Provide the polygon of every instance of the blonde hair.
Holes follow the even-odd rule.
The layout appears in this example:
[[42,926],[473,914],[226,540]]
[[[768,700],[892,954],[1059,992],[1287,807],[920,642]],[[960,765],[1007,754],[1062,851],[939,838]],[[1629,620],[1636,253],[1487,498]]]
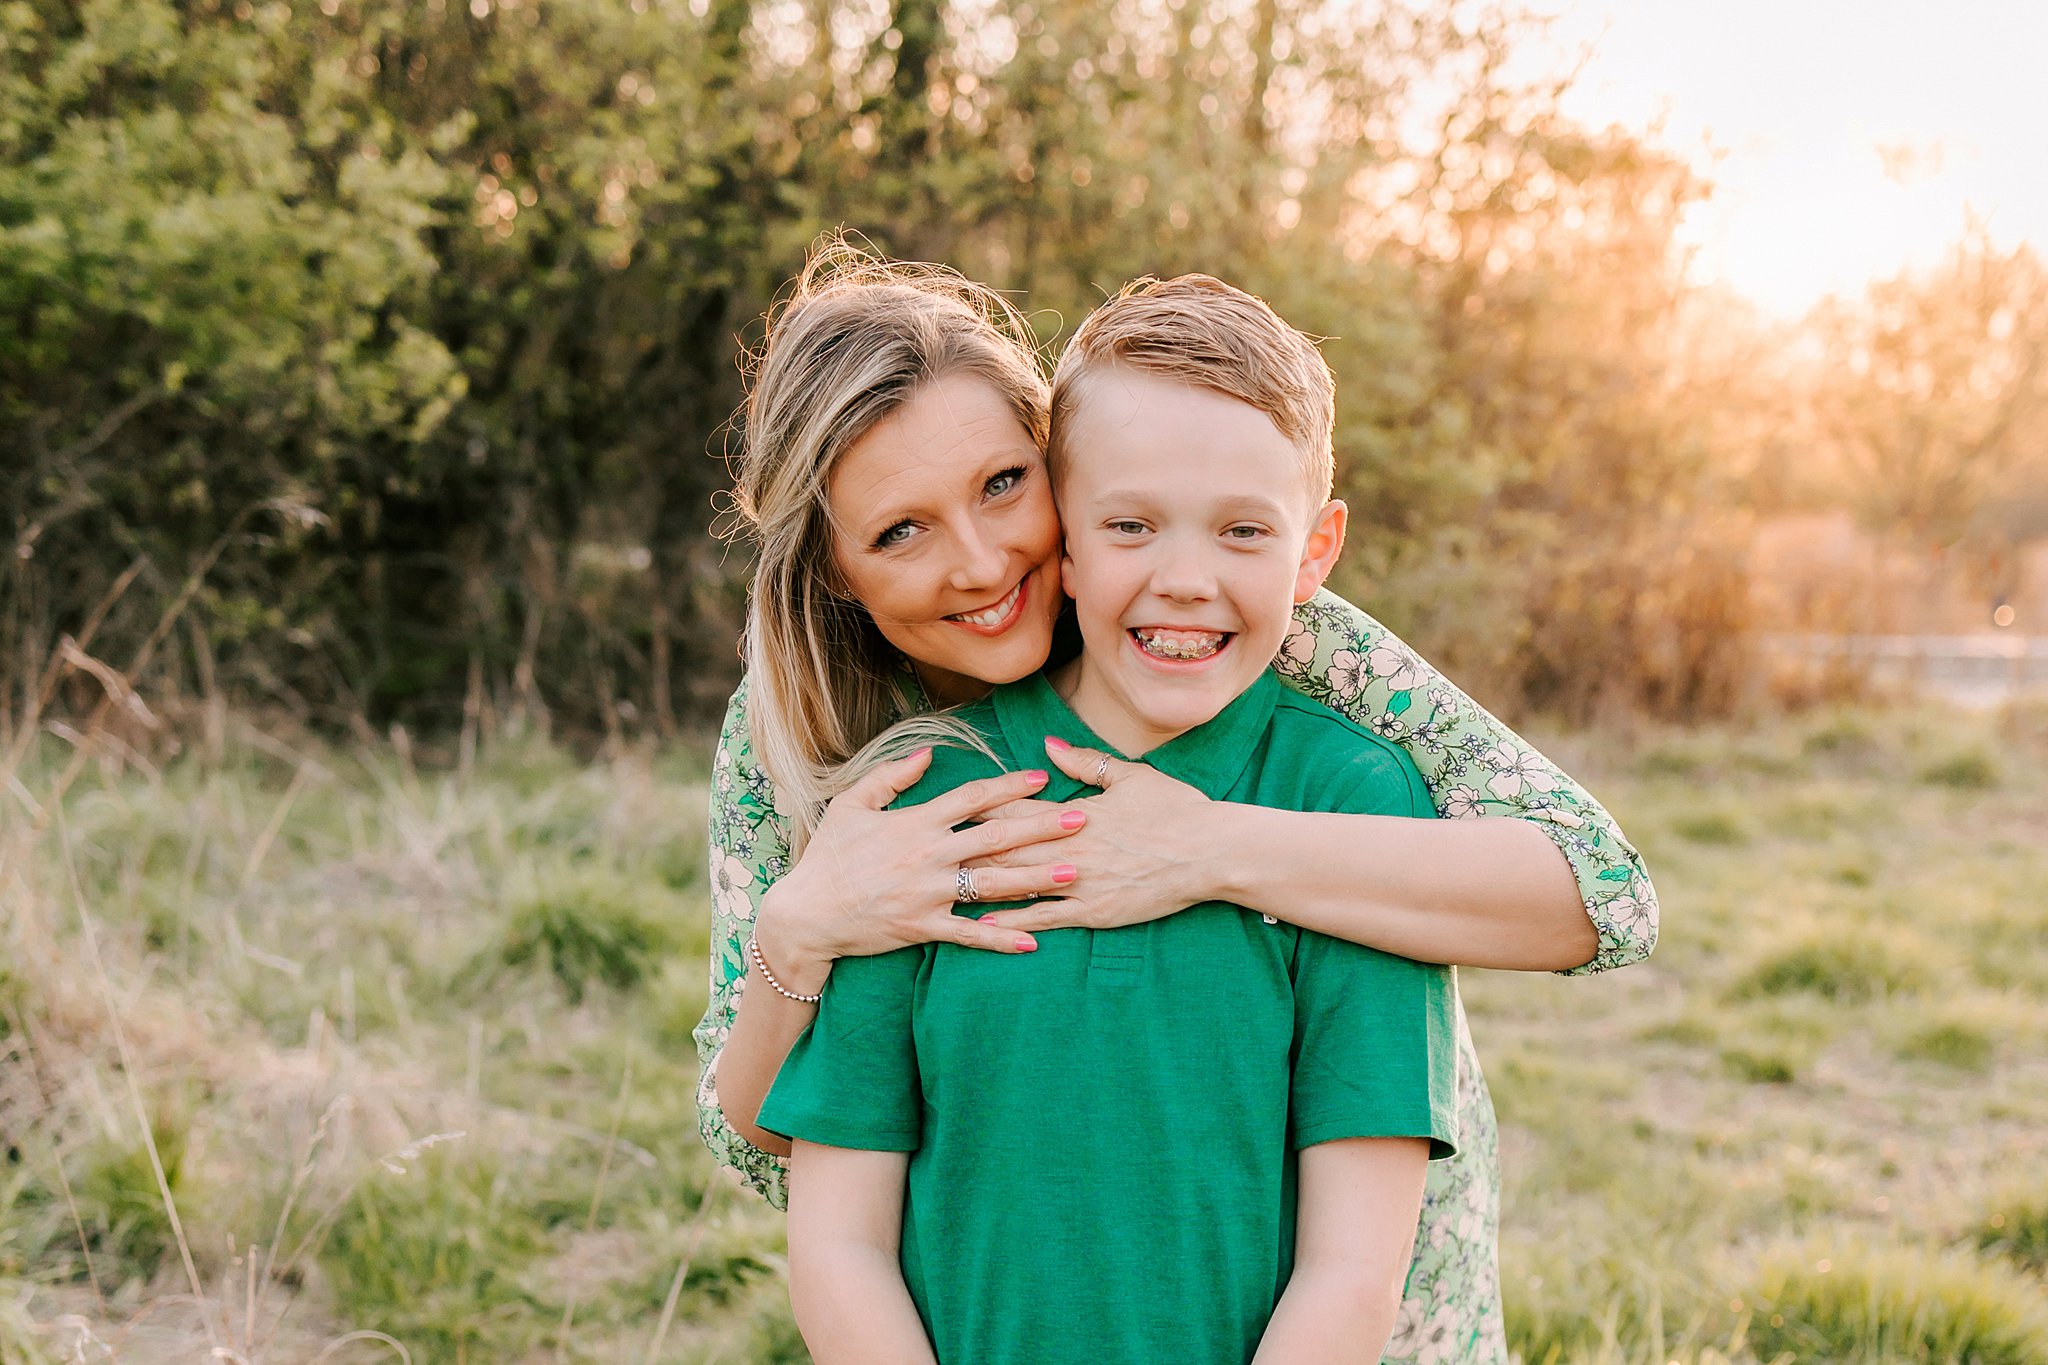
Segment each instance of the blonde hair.
[[1047,388],[1033,334],[1022,314],[1001,295],[943,266],[888,260],[834,232],[818,239],[788,297],[770,313],[763,347],[750,358],[735,482],[735,507],[759,546],[743,655],[749,676],[752,744],[775,788],[793,852],[800,851],[830,798],[916,733],[964,735],[942,724],[889,735],[879,749],[870,745],[909,705],[900,683],[901,659],[862,606],[846,594],[834,557],[828,476],[848,447],[932,381],[966,373],[990,382],[1041,449],[1048,434]]
[[1316,504],[1328,500],[1333,486],[1335,381],[1313,339],[1287,323],[1264,301],[1206,274],[1187,274],[1163,281],[1149,276],[1132,282],[1088,316],[1061,354],[1053,378],[1047,467],[1056,482],[1069,461],[1068,435],[1091,372],[1115,365],[1219,392],[1262,411],[1302,453],[1304,478]]

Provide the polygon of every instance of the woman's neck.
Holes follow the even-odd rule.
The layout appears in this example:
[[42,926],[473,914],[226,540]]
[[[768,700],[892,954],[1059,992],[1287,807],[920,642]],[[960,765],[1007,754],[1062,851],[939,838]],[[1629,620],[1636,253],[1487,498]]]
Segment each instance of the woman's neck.
[[976,700],[986,695],[993,688],[989,682],[945,670],[916,660],[909,660],[912,670],[927,699],[935,709],[946,709]]

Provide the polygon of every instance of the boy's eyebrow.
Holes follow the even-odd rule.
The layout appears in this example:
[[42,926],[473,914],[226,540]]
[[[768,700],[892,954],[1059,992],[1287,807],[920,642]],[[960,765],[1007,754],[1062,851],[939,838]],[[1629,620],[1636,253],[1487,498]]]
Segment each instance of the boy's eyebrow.
[[[1285,510],[1281,501],[1261,493],[1241,493],[1218,500],[1217,506],[1233,513],[1250,513],[1271,516],[1278,516]],[[1093,494],[1087,499],[1091,505],[1116,504],[1147,506],[1155,502],[1160,498],[1159,490],[1140,488],[1113,488]]]

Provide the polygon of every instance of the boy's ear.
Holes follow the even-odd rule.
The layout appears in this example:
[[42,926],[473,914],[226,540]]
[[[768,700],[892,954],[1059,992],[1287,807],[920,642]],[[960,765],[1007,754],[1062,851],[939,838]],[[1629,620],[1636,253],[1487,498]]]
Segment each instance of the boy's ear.
[[1348,509],[1344,501],[1332,499],[1317,512],[1312,522],[1295,582],[1292,601],[1297,605],[1307,602],[1323,585],[1341,551],[1348,519]]
[[1073,585],[1074,563],[1068,547],[1068,542],[1063,534],[1061,541],[1060,554],[1060,574],[1062,590],[1071,601],[1075,596]]

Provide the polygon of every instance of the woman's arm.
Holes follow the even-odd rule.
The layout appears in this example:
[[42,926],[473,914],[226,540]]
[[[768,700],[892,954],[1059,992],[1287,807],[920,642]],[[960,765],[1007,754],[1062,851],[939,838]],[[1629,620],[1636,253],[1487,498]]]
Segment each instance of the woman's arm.
[[[911,811],[884,809],[923,772],[929,757],[917,756],[883,765],[837,799],[812,837],[802,862],[792,865],[771,782],[751,756],[743,682],[730,704],[713,765],[709,830],[712,910],[710,987],[706,1013],[694,1033],[700,1059],[699,1128],[714,1157],[777,1207],[784,1203],[786,1142],[755,1127],[755,1118],[781,1064],[815,1012],[768,985],[745,946],[751,935],[784,989],[802,995],[821,991],[836,957],[876,955],[911,943],[943,940],[997,951],[1028,952],[1037,946],[1029,935],[953,915],[955,872],[962,861],[997,850],[1013,851],[1071,834],[1058,808],[1044,805],[955,834],[951,825],[1039,789],[1043,774],[1017,773],[971,783]],[[1027,865],[978,875],[980,889],[991,901],[1052,892],[1071,871],[1031,853]]]
[[[1463,941],[1507,950],[1492,962],[1479,962],[1467,952],[1435,955],[1427,960],[1591,973],[1640,962],[1653,950],[1658,926],[1656,897],[1643,861],[1610,815],[1578,783],[1451,683],[1377,620],[1325,590],[1296,610],[1296,623],[1274,665],[1285,681],[1403,747],[1417,766],[1445,823],[1374,841],[1389,844],[1422,833],[1410,856],[1394,858],[1385,875],[1400,881],[1455,880],[1468,888],[1444,917],[1452,922],[1445,947]],[[1535,831],[1564,857],[1546,853],[1529,832]],[[1568,869],[1572,888],[1557,876]]]
[[[1643,862],[1608,813],[1579,786],[1364,613],[1324,591],[1301,607],[1275,667],[1289,684],[1407,749],[1445,821],[1273,811],[1211,801],[1142,765],[1110,763],[1105,795],[1078,803],[1092,818],[1069,854],[1084,871],[1066,899],[999,913],[990,921],[1030,931],[1080,924],[1098,927],[1144,921],[1208,899],[1232,901],[1313,930],[1423,961],[1524,970],[1598,971],[1642,961],[1656,943],[1657,901]],[[1085,782],[1097,770],[1099,752],[1048,746],[1052,762]]]
[[1300,1154],[1295,1266],[1261,1341],[1253,1365],[1339,1365],[1380,1359],[1394,1326],[1411,1257],[1425,1179],[1429,1142],[1420,1138],[1358,1138],[1307,1146]]
[[813,1358],[822,1365],[935,1365],[935,1356],[902,1275],[899,1259],[902,1209],[909,1153],[844,1149],[799,1142],[794,1159],[788,1222],[790,1299],[796,1320]]
[[[750,972],[745,947],[765,891],[787,871],[790,863],[784,826],[775,812],[772,785],[751,755],[745,704],[747,686],[743,680],[731,699],[717,746],[711,775],[709,825],[711,909],[709,993],[706,1012],[693,1034],[700,1061],[698,1104],[700,1134],[716,1160],[777,1208],[786,1206],[786,1151],[773,1153],[742,1135],[726,1118],[717,1087],[718,1060],[728,1044]],[[784,1056],[810,1018],[811,1008],[783,1002],[803,1011],[803,1019],[781,1021]],[[778,1030],[772,1005],[753,1010],[770,1035]]]

